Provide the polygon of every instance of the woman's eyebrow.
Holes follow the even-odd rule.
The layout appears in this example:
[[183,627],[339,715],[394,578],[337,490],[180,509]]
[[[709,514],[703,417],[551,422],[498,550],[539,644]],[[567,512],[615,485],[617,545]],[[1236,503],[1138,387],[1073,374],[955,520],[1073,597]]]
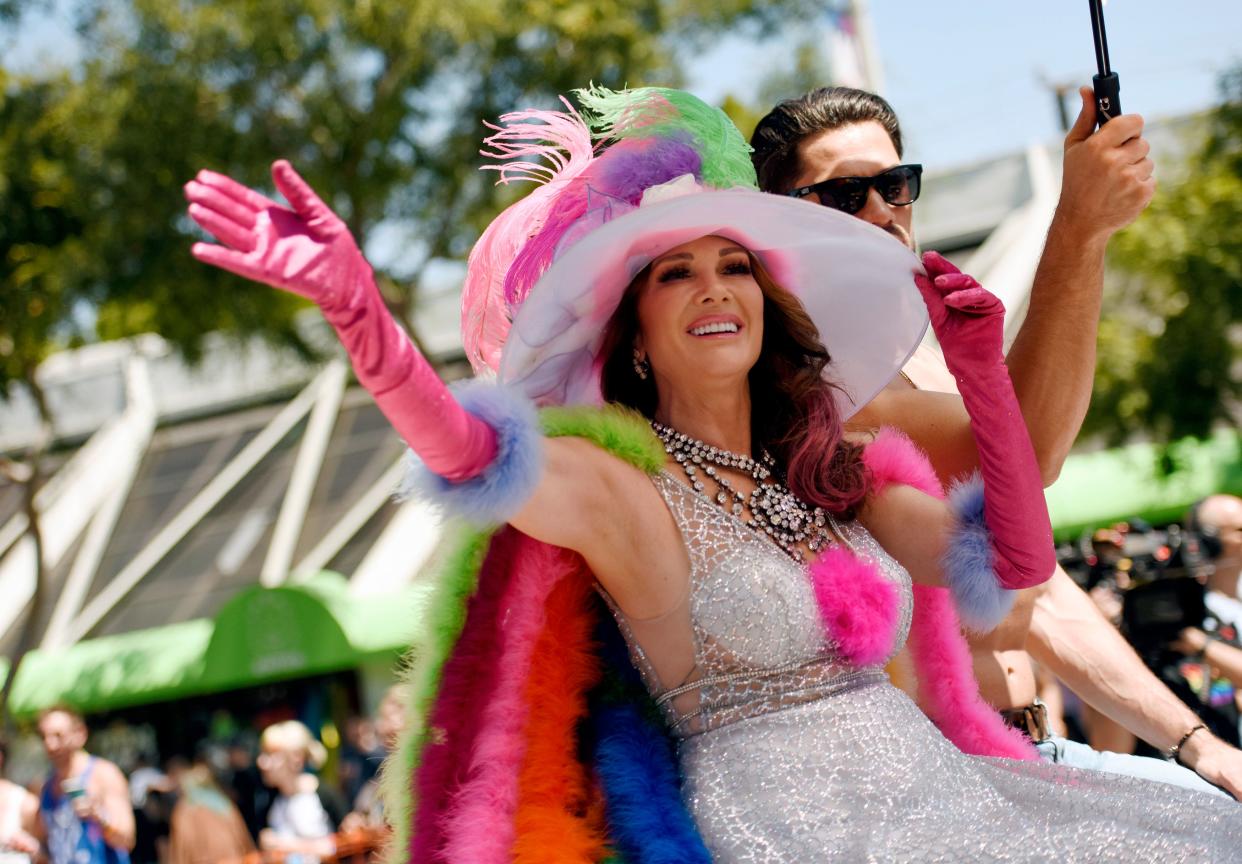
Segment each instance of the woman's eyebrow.
[[693,260],[694,257],[692,253],[686,252],[681,253],[676,253],[667,255],[660,258],[653,262],[653,265],[657,265],[672,260]]
[[672,254],[667,254],[661,258],[657,258],[651,262],[651,267],[658,267],[671,261],[694,261],[694,255],[690,252],[675,252]]
[[719,255],[722,257],[729,254],[738,253],[746,253],[746,250],[742,247],[738,246],[724,247],[719,251]]

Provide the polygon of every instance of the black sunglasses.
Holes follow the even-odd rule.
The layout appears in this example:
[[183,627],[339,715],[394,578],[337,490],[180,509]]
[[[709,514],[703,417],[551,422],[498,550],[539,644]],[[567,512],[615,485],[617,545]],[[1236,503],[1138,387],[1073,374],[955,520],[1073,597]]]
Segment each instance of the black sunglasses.
[[871,187],[875,187],[885,202],[892,206],[906,206],[918,199],[921,189],[921,177],[923,166],[919,164],[897,165],[873,176],[845,177],[833,178],[795,189],[787,194],[792,197],[801,198],[816,193],[822,205],[849,214],[856,214],[865,207]]

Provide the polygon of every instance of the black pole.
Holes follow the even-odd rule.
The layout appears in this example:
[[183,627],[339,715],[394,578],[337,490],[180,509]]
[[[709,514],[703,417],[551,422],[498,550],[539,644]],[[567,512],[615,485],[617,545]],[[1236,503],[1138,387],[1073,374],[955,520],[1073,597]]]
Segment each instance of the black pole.
[[1102,127],[1109,119],[1122,114],[1119,97],[1119,78],[1110,68],[1106,33],[1103,14],[1103,0],[1089,0],[1093,34],[1098,73],[1093,78],[1098,124]]
[[1096,58],[1098,72],[1100,76],[1107,76],[1110,72],[1106,33],[1101,0],[1090,0],[1090,8]]

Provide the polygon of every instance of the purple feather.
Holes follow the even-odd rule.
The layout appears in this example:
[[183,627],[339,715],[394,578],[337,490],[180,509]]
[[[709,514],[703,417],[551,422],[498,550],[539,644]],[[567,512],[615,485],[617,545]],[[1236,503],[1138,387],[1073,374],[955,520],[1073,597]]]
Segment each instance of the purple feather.
[[693,139],[688,133],[680,132],[672,136],[648,139],[630,139],[617,142],[604,152],[589,169],[592,185],[609,195],[637,205],[646,189],[669,181],[686,174],[700,178],[702,162],[701,157],[693,145]]

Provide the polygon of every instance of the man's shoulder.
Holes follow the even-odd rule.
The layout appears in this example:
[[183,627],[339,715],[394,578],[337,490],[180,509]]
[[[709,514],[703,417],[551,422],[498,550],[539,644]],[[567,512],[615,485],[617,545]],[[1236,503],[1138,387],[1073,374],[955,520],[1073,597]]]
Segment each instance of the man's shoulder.
[[128,790],[128,780],[119,767],[111,761],[101,757],[92,756],[93,763],[91,771],[91,781],[107,784],[112,787],[120,787]]

